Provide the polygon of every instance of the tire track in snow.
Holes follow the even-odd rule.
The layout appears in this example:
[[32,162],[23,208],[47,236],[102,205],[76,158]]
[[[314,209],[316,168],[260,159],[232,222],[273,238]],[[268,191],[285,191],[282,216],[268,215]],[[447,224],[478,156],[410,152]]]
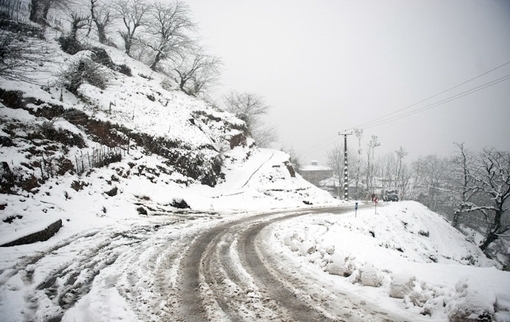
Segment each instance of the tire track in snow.
[[[261,231],[270,224],[282,220],[287,220],[315,212],[341,212],[348,210],[330,209],[312,210],[274,214],[265,214],[239,220],[212,228],[196,238],[181,262],[181,317],[186,321],[226,320],[231,321],[269,320],[288,321],[345,321],[353,311],[365,309],[351,304],[347,310],[330,310],[331,303],[323,304],[324,296],[320,290],[314,291],[313,286],[307,285],[315,293],[310,296],[299,289],[302,281],[294,276],[287,276],[276,271],[273,264],[269,264],[264,254],[260,250],[261,244],[259,240]],[[345,293],[343,302],[350,303]]]

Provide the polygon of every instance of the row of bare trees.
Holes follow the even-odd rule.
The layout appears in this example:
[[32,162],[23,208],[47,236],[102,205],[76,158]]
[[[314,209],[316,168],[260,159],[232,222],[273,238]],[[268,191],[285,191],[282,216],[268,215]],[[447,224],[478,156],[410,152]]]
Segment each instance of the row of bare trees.
[[452,222],[456,227],[469,220],[468,215],[475,218],[477,223],[481,222],[485,230],[484,239],[480,245],[481,249],[485,251],[489,245],[503,236],[509,237],[510,227],[510,219],[508,215],[508,200],[510,200],[510,153],[491,148],[487,148],[480,152],[475,152],[468,149],[462,144],[457,144],[458,152],[452,161],[455,166],[453,176],[457,193],[456,207]]
[[[377,189],[396,188],[404,198],[416,200],[446,217],[452,225],[462,231],[468,228],[479,232],[483,237],[478,246],[488,255],[498,252],[497,245],[490,249],[494,242],[504,239],[510,244],[510,216],[508,210],[510,195],[510,153],[492,148],[487,148],[477,152],[469,149],[463,144],[455,143],[455,153],[449,157],[439,157],[435,155],[424,156],[410,162],[405,162],[407,153],[403,147],[393,152],[374,159],[374,149],[380,145],[375,135],[366,146],[366,159],[362,158],[362,147],[349,153],[350,185],[356,187],[357,198],[373,193]],[[341,180],[343,168],[343,148],[336,147],[329,154],[330,165]],[[506,246],[498,246],[504,251]]]
[[[99,42],[106,45],[113,45],[117,42],[121,41],[126,54],[147,64],[152,70],[164,73],[174,79],[179,89],[188,94],[196,96],[205,93],[218,82],[223,63],[219,57],[207,54],[204,48],[198,44],[196,33],[196,24],[192,21],[189,7],[181,0],[164,1],[134,0],[88,0],[81,2],[70,0],[31,0],[30,20],[45,25],[49,24],[49,13],[51,8],[66,14],[69,25],[70,44],[76,43],[80,30],[86,31],[85,38],[95,34]],[[224,109],[236,115],[246,123],[247,134],[253,136],[259,146],[268,146],[277,139],[276,129],[263,120],[270,108],[261,96],[256,93],[231,91],[222,97]]]
[[[62,20],[67,23],[69,29],[68,36],[73,42],[77,40],[80,33],[85,37],[95,36],[100,43],[112,46],[123,45],[126,54],[147,64],[152,70],[164,73],[175,80],[179,89],[188,94],[196,96],[205,93],[218,83],[222,61],[219,57],[208,54],[198,41],[196,24],[192,21],[190,9],[184,1],[178,0],[167,1],[133,0],[88,0],[84,1],[68,0],[30,0],[29,11],[29,20],[44,26],[52,24],[51,13],[53,13],[53,20],[58,21],[57,25],[62,25]],[[5,6],[14,6],[16,2],[12,0]]]
[[[407,154],[403,146],[393,153],[375,158],[376,150],[381,144],[377,135],[372,135],[366,147],[362,145],[363,129],[356,129],[352,132],[357,137],[358,145],[356,149],[349,149],[348,154],[348,168],[349,186],[354,187],[352,198],[362,199],[378,192],[383,189],[399,189],[401,196],[406,196],[409,188],[409,168],[403,160]],[[328,154],[328,165],[333,169],[335,177],[338,177],[338,187],[344,186],[344,146],[335,146]]]
[[430,156],[420,158],[413,163],[413,185],[422,188],[414,197],[432,209],[446,216],[451,222],[454,227],[461,229],[466,226],[481,232],[484,237],[479,246],[484,251],[488,250],[489,245],[503,237],[508,238],[510,229],[510,217],[507,211],[508,204],[510,197],[510,153],[492,148],[487,148],[477,152],[470,150],[463,144],[455,144],[457,150],[453,157],[445,158]]
[[[223,61],[215,56],[209,55],[199,44],[195,36],[196,26],[192,20],[189,8],[184,2],[179,0],[152,2],[148,0],[88,0],[81,2],[73,0],[29,0],[29,20],[45,26],[55,24],[62,29],[62,22],[56,17],[65,17],[67,33],[59,39],[63,49],[68,53],[73,54],[86,48],[79,41],[95,35],[100,43],[113,46],[121,42],[126,54],[147,64],[153,70],[165,74],[175,81],[179,89],[189,95],[197,96],[206,93],[218,82]],[[222,97],[223,108],[245,121],[247,134],[253,137],[259,146],[267,147],[277,139],[276,128],[265,121],[269,108],[263,97],[255,93],[231,91]],[[0,75],[19,75],[12,71],[26,60],[21,61],[15,57],[23,57],[32,52],[28,42],[18,41],[19,35],[13,33],[1,32],[0,41],[4,50],[0,50]],[[12,8],[13,13],[19,7],[16,0],[1,0],[0,6]]]

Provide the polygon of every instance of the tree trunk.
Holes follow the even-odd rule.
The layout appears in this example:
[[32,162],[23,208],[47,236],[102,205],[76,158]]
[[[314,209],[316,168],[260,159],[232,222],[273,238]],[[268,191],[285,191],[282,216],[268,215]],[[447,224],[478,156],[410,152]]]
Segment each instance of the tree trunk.
[[131,38],[126,38],[124,39],[125,43],[125,53],[129,56],[131,56],[130,49],[131,51],[132,42]]
[[492,232],[488,234],[484,241],[483,241],[479,247],[485,254],[488,247],[492,242],[496,241],[499,237],[496,233]]
[[499,234],[503,233],[507,230],[506,229],[502,228],[501,222],[501,218],[503,213],[502,204],[498,204],[498,209],[499,210],[495,211],[494,222],[491,226],[490,230],[485,238],[479,247],[485,253],[489,245],[495,241],[499,239]]
[[51,3],[50,1],[46,1],[43,6],[42,15],[41,19],[40,19],[43,24],[47,25],[47,19],[49,11],[51,7]]
[[40,4],[39,0],[31,0],[30,12],[29,19],[30,21],[37,22],[38,18],[39,4]]
[[107,40],[107,37],[105,31],[105,25],[104,25],[100,23],[97,20],[95,21],[98,32],[99,41],[101,44],[105,44]]
[[455,211],[454,216],[453,214],[452,224],[451,222],[452,227],[457,228],[458,228],[460,220],[460,211]]
[[151,64],[150,69],[154,71],[156,71],[157,64],[158,64],[161,59],[161,51],[158,51],[156,55],[153,63]]

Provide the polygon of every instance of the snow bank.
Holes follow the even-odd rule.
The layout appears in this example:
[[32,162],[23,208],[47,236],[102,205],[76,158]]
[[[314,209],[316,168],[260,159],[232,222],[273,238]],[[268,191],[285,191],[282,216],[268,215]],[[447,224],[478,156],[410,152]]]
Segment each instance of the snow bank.
[[342,286],[357,292],[362,288],[366,297],[396,310],[427,317],[431,320],[478,321],[486,318],[498,321],[510,321],[510,273],[498,270],[497,263],[486,258],[479,249],[438,215],[417,202],[400,202],[383,205],[377,208],[377,215],[373,207],[358,210],[357,216],[353,213],[338,215],[331,214],[308,216],[298,220],[282,222],[274,225],[275,251],[283,247],[289,256],[303,265],[312,266],[337,279]]

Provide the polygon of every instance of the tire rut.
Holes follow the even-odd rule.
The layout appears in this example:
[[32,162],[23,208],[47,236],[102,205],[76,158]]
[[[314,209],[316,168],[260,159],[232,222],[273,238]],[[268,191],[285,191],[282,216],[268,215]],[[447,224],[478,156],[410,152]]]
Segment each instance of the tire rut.
[[274,222],[285,220],[315,212],[332,211],[340,211],[336,209],[327,209],[300,211],[266,214],[242,219],[211,228],[195,239],[181,262],[180,273],[181,318],[186,322],[218,320],[241,321],[262,320],[273,321],[343,321],[340,319],[332,319],[315,309],[313,304],[298,297],[294,291],[273,275],[258,252],[256,239],[262,229]]

